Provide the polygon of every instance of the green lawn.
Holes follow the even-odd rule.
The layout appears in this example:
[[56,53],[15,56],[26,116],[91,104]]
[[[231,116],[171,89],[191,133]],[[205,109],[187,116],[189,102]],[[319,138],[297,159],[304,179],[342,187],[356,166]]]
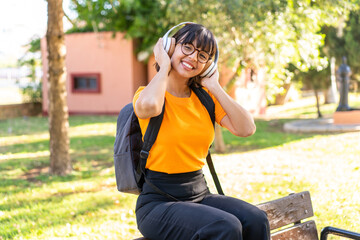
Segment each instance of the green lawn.
[[[116,122],[116,116],[71,116],[70,120],[71,156],[73,167],[72,174],[62,177],[48,175],[49,158],[47,117],[22,118],[0,121],[0,239],[129,239],[140,236],[136,226],[134,209],[136,201],[136,195],[119,193],[116,189],[112,156]],[[321,134],[291,134],[282,132],[282,125],[286,122],[304,115],[314,116],[315,108],[307,106],[298,108],[286,109],[291,112],[286,118],[269,120],[261,119],[256,120],[257,133],[248,138],[236,138],[224,130],[225,140],[229,150],[227,154],[212,154],[222,184],[226,194],[244,199],[255,204],[284,196],[292,192],[310,190],[313,202],[316,222],[319,229],[329,225],[360,232],[360,191],[360,149],[359,145],[360,133],[349,133],[325,135]],[[215,188],[206,167],[205,172],[212,192]],[[333,104],[322,107],[332,109]]]

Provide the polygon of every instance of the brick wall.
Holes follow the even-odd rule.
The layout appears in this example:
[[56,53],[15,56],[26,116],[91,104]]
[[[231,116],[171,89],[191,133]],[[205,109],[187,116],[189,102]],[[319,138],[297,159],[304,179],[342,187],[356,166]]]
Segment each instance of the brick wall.
[[0,120],[24,116],[36,116],[41,115],[42,111],[42,103],[38,102],[34,103],[26,103],[18,104],[4,105],[0,105]]

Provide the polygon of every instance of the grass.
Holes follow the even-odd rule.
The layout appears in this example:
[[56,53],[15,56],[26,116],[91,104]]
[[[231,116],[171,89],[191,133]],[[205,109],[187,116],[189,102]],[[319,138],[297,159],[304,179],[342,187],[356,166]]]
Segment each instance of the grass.
[[[136,226],[135,210],[136,196],[117,192],[113,166],[112,151],[116,126],[116,116],[71,116],[70,123],[71,157],[74,171],[68,176],[52,176],[48,174],[49,158],[47,117],[22,118],[0,121],[0,239],[130,239],[140,236]],[[212,154],[224,190],[227,195],[234,196],[256,204],[284,196],[290,193],[309,190],[312,196],[316,222],[319,230],[329,225],[360,232],[359,216],[360,212],[360,163],[358,162],[360,133],[326,134],[300,134],[284,133],[281,128],[285,122],[302,117],[316,116],[314,107],[307,105],[298,107],[269,108],[269,111],[286,118],[256,119],[257,133],[247,138],[236,138],[224,130],[224,138],[229,150],[228,154]],[[210,174],[205,166],[204,170],[211,190],[216,192]],[[331,109],[334,105],[321,106]]]

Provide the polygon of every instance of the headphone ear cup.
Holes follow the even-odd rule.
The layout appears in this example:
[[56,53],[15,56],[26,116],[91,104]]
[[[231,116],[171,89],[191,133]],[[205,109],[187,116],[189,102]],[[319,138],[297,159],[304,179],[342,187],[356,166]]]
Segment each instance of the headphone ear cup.
[[204,67],[203,71],[200,74],[201,77],[207,77],[212,75],[212,74],[216,69],[214,62],[211,60],[209,60]]
[[167,37],[163,38],[163,46],[166,52],[169,54],[174,52],[175,44],[175,38],[174,38]]
[[176,42],[175,38],[169,38],[170,40],[170,46],[168,52],[169,57],[171,58],[174,52],[175,48],[175,42]]

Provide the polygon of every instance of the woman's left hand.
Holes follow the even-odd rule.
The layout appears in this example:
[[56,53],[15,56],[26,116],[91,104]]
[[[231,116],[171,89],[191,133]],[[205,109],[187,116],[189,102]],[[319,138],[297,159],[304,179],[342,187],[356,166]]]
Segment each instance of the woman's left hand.
[[201,84],[210,91],[219,86],[219,73],[217,68],[214,73],[209,77],[206,77],[201,80]]
[[217,69],[212,76],[203,78],[201,84],[206,88],[213,94],[222,107],[227,114],[221,119],[220,123],[223,127],[227,128],[230,132],[237,136],[246,137],[251,135],[255,132],[256,128],[253,118],[249,112],[228,95],[220,85],[219,81],[219,73]]

